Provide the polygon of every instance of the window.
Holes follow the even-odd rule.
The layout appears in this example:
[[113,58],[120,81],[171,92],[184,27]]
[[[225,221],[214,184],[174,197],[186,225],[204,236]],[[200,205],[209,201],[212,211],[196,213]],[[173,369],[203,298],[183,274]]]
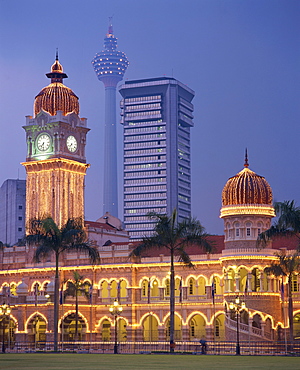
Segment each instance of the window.
[[19,205],[19,210],[22,210],[23,206],[22,208],[22,205]]
[[252,229],[248,228],[246,230],[246,235],[249,236],[251,235],[251,230]]
[[22,228],[20,226],[18,229],[19,232],[22,232]]
[[165,286],[165,295],[168,296],[170,295],[170,282],[167,278]]
[[194,283],[192,279],[189,281],[189,294],[192,295],[194,294]]
[[18,219],[20,222],[22,220],[22,216],[19,216]]
[[291,291],[294,292],[298,292],[299,290],[298,282],[297,279],[297,275],[295,274],[292,275],[291,284]]
[[236,231],[236,236],[239,237],[240,235],[240,229],[237,228]]

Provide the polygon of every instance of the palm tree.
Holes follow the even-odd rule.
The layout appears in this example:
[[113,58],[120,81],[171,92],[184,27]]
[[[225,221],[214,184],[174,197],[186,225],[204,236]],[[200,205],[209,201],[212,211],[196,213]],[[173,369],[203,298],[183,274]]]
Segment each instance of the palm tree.
[[270,266],[265,268],[265,271],[272,274],[276,276],[288,276],[288,286],[287,284],[288,292],[288,308],[289,326],[290,342],[293,343],[293,310],[292,287],[292,278],[294,273],[300,271],[300,257],[297,251],[293,253],[287,255],[285,251],[281,251],[280,253],[276,253],[278,260],[273,262],[272,262]]
[[258,235],[257,243],[265,246],[269,240],[279,236],[290,237],[294,237],[298,239],[298,246],[297,250],[300,251],[300,207],[296,207],[295,201],[293,199],[292,201],[276,202],[274,203],[274,207],[276,214],[278,218],[272,227]]
[[41,258],[46,258],[51,253],[55,253],[55,278],[54,301],[54,351],[57,352],[58,348],[58,324],[59,302],[59,257],[65,252],[71,252],[75,250],[82,251],[87,253],[92,263],[96,263],[100,260],[98,251],[90,245],[83,227],[83,222],[81,218],[77,218],[69,219],[64,226],[60,228],[50,216],[42,219],[33,219],[28,223],[26,239],[29,245],[37,246],[34,255],[34,262],[39,263]]
[[171,259],[170,268],[170,352],[174,352],[175,303],[175,280],[174,259],[178,256],[179,261],[192,268],[193,265],[189,256],[185,248],[191,245],[196,245],[208,252],[210,252],[212,248],[211,244],[208,242],[205,230],[198,220],[190,218],[180,222],[177,222],[177,212],[175,208],[170,216],[163,214],[159,214],[155,212],[149,212],[148,217],[156,221],[156,223],[153,236],[143,238],[142,242],[130,253],[130,257],[139,256],[143,256],[148,250],[155,249],[159,250],[164,249],[169,250]]
[[299,259],[300,245],[300,207],[297,207],[295,202],[293,199],[292,201],[276,202],[274,206],[277,218],[274,224],[267,230],[258,235],[257,244],[260,245],[266,246],[269,241],[277,237],[295,237],[298,241],[298,246],[296,252],[287,255],[285,251],[277,254],[278,260],[265,269],[266,271],[278,276],[288,276],[288,314],[289,318],[290,340],[293,341],[293,310],[292,291],[291,280],[293,273],[299,271],[300,265]]
[[84,276],[81,275],[76,271],[73,272],[73,277],[74,281],[68,281],[66,290],[64,292],[64,297],[65,299],[68,295],[69,296],[75,297],[75,340],[78,340],[78,296],[80,295],[85,296],[88,301],[90,297],[90,293],[89,290],[91,286],[91,284],[87,281],[83,282]]

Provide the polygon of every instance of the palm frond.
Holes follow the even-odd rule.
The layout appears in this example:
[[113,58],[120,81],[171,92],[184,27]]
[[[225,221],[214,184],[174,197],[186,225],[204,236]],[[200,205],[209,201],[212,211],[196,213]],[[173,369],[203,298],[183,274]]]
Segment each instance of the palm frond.
[[40,244],[35,251],[33,258],[33,262],[36,263],[40,263],[41,259],[45,259],[49,257],[49,256],[53,251],[53,249],[51,248],[49,248],[49,246],[44,244]]
[[178,252],[179,256],[179,262],[183,262],[186,266],[193,268],[191,267],[195,267],[194,266],[191,260],[189,255],[188,254],[185,250],[184,247],[179,247],[181,248],[177,248],[176,253],[177,254]]
[[157,235],[152,237],[144,237],[141,243],[130,252],[129,257],[140,257],[146,254],[147,251],[152,250],[158,250],[166,246],[160,239]]
[[95,247],[91,246],[91,244],[87,242],[88,243],[77,244],[73,244],[65,245],[63,249],[63,251],[70,252],[77,250],[76,251],[84,252],[88,256],[91,261],[91,262],[95,264],[100,262],[100,258],[99,253]]

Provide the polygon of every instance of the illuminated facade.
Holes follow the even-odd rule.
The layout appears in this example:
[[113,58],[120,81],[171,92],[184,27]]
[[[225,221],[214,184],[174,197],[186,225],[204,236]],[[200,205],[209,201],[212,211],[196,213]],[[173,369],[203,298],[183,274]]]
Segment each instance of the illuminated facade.
[[109,212],[113,216],[118,217],[118,190],[117,167],[117,152],[116,129],[116,88],[118,83],[122,80],[129,63],[125,53],[117,50],[117,38],[114,36],[112,24],[110,23],[104,42],[104,50],[96,54],[92,62],[96,74],[98,78],[105,85],[105,119],[104,142],[104,166],[103,179],[104,183],[103,194],[103,213]]
[[121,120],[124,132],[124,162],[123,166],[124,172],[124,220],[125,228],[129,231],[132,240],[138,240],[145,235],[150,235],[153,229],[153,221],[146,216],[149,211],[171,214],[175,207],[178,213],[178,220],[180,221],[191,216],[191,182],[190,159],[190,129],[193,125],[193,109],[192,100],[195,94],[192,90],[175,79],[163,77],[134,81],[127,81],[121,87],[120,92],[123,98],[121,104]]
[[80,217],[84,220],[84,177],[89,166],[86,162],[85,153],[86,135],[89,130],[86,124],[86,118],[79,118],[79,108],[78,97],[67,87],[63,83],[63,78],[67,78],[57,57],[46,77],[51,78],[51,84],[41,90],[34,100],[34,117],[27,116],[25,126],[27,145],[27,155],[26,162],[22,163],[25,167],[27,176],[26,188],[26,221],[36,217],[42,217],[50,214],[59,226],[63,225],[70,217]]
[[[243,170],[237,174],[238,185],[230,178],[224,188],[221,215],[224,220],[225,236],[210,236],[215,246],[214,254],[204,254],[194,246],[187,250],[196,268],[188,269],[178,262],[175,265],[176,288],[175,327],[176,342],[187,341],[197,341],[204,335],[209,341],[236,340],[236,320],[229,314],[228,305],[237,295],[246,302],[246,308],[241,314],[240,339],[248,342],[284,340],[284,329],[287,325],[287,280],[284,278],[285,293],[283,297],[280,286],[281,280],[265,273],[264,269],[275,259],[274,252],[280,248],[296,248],[295,241],[287,239],[276,241],[265,249],[256,249],[256,234],[266,229],[272,216],[272,192],[267,182],[253,172],[251,178],[243,179]],[[153,251],[139,260],[131,261],[127,257],[134,245],[130,243],[128,233],[122,229],[118,219],[107,214],[95,222],[85,222],[90,238],[98,248],[101,258],[101,265],[90,265],[85,255],[75,252],[64,255],[60,263],[61,281],[65,282],[73,277],[73,272],[78,271],[93,285],[92,294],[89,300],[79,296],[79,340],[103,342],[113,341],[113,319],[109,312],[109,306],[117,298],[122,305],[123,311],[118,321],[119,341],[168,341],[170,284],[169,280],[170,258],[167,250]],[[2,299],[13,306],[10,317],[11,343],[25,340],[33,345],[42,346],[45,340],[53,341],[53,332],[54,256],[38,264],[32,264],[33,251],[26,247],[16,246],[5,249],[0,255],[1,261],[0,279]],[[60,305],[59,322],[60,338],[66,341],[74,340],[75,300],[68,296]],[[259,192],[265,185],[269,196],[258,201],[252,197],[237,202],[231,201],[228,192],[234,191],[237,199],[253,181]],[[295,338],[300,334],[299,318],[300,312],[299,275],[294,275],[292,283],[294,305],[294,324]],[[223,214],[224,207],[244,206],[243,214],[239,214],[239,207],[228,216]],[[268,207],[268,212],[261,214],[259,206]],[[252,213],[254,205],[258,209],[257,214]],[[247,206],[251,211],[246,214]],[[243,185],[244,179],[249,185]]]
[[[244,169],[227,181],[222,194],[222,205],[220,217],[224,220],[225,236],[211,236],[210,241],[214,242],[214,251],[210,254],[204,253],[196,246],[191,246],[187,249],[195,268],[190,270],[179,262],[175,262],[175,342],[189,342],[195,344],[204,336],[211,341],[236,340],[237,324],[235,318],[229,311],[229,303],[238,296],[246,302],[246,309],[240,313],[240,339],[248,342],[284,340],[288,321],[287,277],[280,279],[265,273],[265,268],[276,258],[273,253],[283,248],[296,249],[298,241],[284,238],[271,243],[264,249],[257,249],[256,240],[258,233],[269,228],[274,212],[272,205],[272,191],[266,180],[249,169],[246,156]],[[61,294],[65,290],[68,280],[72,280],[74,271],[78,271],[92,286],[89,297],[80,296],[78,310],[78,339],[94,343],[98,348],[113,340],[114,320],[109,311],[109,306],[117,299],[124,308],[117,322],[119,342],[141,341],[150,342],[169,341],[170,257],[168,250],[150,251],[139,259],[130,260],[128,256],[136,244],[130,241],[128,231],[124,230],[120,221],[108,212],[96,221],[84,221],[88,236],[100,253],[101,264],[91,265],[86,255],[78,251],[61,255],[59,262]],[[43,99],[40,93],[35,103],[35,117],[27,117],[25,128],[27,143],[27,159],[24,165],[27,172],[27,218],[47,214],[51,214],[60,225],[69,217],[83,216],[83,203],[84,177],[87,166],[84,152],[87,129],[85,119],[78,118],[77,104],[73,94],[69,94],[70,100],[61,91],[64,74],[57,58],[49,75],[51,79],[51,94],[47,88],[42,90],[47,96]],[[11,304],[11,312],[6,319],[2,314],[0,321],[5,344],[15,350],[21,342],[26,342],[26,349],[49,348],[53,342],[55,254],[37,263],[33,263],[34,247],[16,245],[0,249],[0,295],[3,303]],[[173,91],[169,83],[186,92],[185,99],[179,94],[173,103],[180,106],[181,117],[175,126],[173,139],[177,146],[179,160],[175,162],[179,185],[183,186],[184,178],[181,174],[189,174],[189,167],[184,160],[189,161],[189,150],[183,151],[183,145],[188,143],[192,106],[188,99],[192,100],[193,93],[174,79],[160,79],[162,85]],[[67,351],[75,336],[75,298],[67,296],[61,302],[59,312],[59,338]],[[167,145],[163,143],[171,129],[165,121],[163,108],[156,107],[159,122],[152,123],[156,130],[155,137],[137,138],[141,143],[155,141],[154,150],[165,148],[165,154],[161,151],[154,155],[167,157],[153,160],[165,164],[156,168],[168,167]],[[292,277],[291,285],[294,304],[294,336],[300,338],[300,307],[299,274]],[[142,131],[153,126],[146,126],[138,119],[136,127],[129,119],[125,136],[139,136],[139,124]],[[159,101],[152,104],[168,104],[157,91],[157,81],[152,81],[156,91],[143,96],[149,100],[150,95]],[[143,99],[139,96],[124,97],[123,106],[135,106],[133,98]],[[140,149],[125,147],[126,157],[133,159],[138,153],[127,153],[126,150],[143,150],[144,143]],[[168,184],[168,174],[161,173],[153,178],[162,178]],[[62,97],[64,104],[53,98],[52,94]],[[134,173],[133,168],[128,168],[124,173]],[[131,125],[136,132],[131,132]]]

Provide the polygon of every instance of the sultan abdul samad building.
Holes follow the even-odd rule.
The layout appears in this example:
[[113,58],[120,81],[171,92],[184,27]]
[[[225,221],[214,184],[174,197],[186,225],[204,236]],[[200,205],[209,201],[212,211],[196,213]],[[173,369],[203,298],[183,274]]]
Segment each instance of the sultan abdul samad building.
[[[264,340],[271,341],[284,339],[284,329],[287,325],[287,296],[281,294],[281,280],[265,273],[264,269],[275,259],[274,253],[282,249],[294,249],[296,245],[292,240],[280,240],[259,251],[256,246],[256,240],[259,233],[269,228],[275,214],[272,204],[272,191],[266,179],[249,170],[247,157],[243,169],[227,181],[222,194],[222,205],[220,217],[224,220],[225,236],[210,236],[215,246],[214,253],[202,254],[195,246],[187,250],[196,268],[189,269],[176,262],[176,310],[175,319],[176,341],[194,341],[204,336],[211,341],[236,340],[236,322],[229,312],[228,305],[238,294],[245,302],[247,308],[241,313],[240,340],[259,341]],[[79,297],[79,340],[100,342],[114,340],[114,321],[108,309],[116,298],[123,305],[123,311],[118,321],[118,336],[120,341],[169,341],[169,298],[170,294],[169,267],[170,258],[167,251],[153,252],[137,261],[129,261],[128,255],[133,246],[126,231],[122,229],[121,222],[107,213],[95,222],[84,221],[88,234],[100,253],[101,265],[91,265],[85,255],[76,252],[63,255],[60,262],[61,281],[66,287],[66,281],[73,278],[73,272],[78,271],[93,287],[90,298]],[[36,96],[34,103],[34,117],[26,116],[27,159],[23,164],[27,171],[26,210],[26,219],[43,214],[50,214],[60,226],[70,217],[84,216],[84,179],[88,165],[85,158],[86,135],[88,131],[86,118],[80,118],[78,98],[62,81],[67,76],[57,58],[47,76],[52,82]],[[38,264],[32,262],[34,250],[26,246],[15,246],[3,249],[0,255],[0,291],[2,301],[11,304],[10,323],[5,322],[5,336],[12,343],[23,341],[40,342],[53,340],[54,255]],[[64,341],[73,340],[75,330],[75,299],[68,296],[60,305],[59,320],[59,332]],[[295,337],[300,335],[300,311],[299,276],[294,275],[292,283],[294,306],[294,325]]]

